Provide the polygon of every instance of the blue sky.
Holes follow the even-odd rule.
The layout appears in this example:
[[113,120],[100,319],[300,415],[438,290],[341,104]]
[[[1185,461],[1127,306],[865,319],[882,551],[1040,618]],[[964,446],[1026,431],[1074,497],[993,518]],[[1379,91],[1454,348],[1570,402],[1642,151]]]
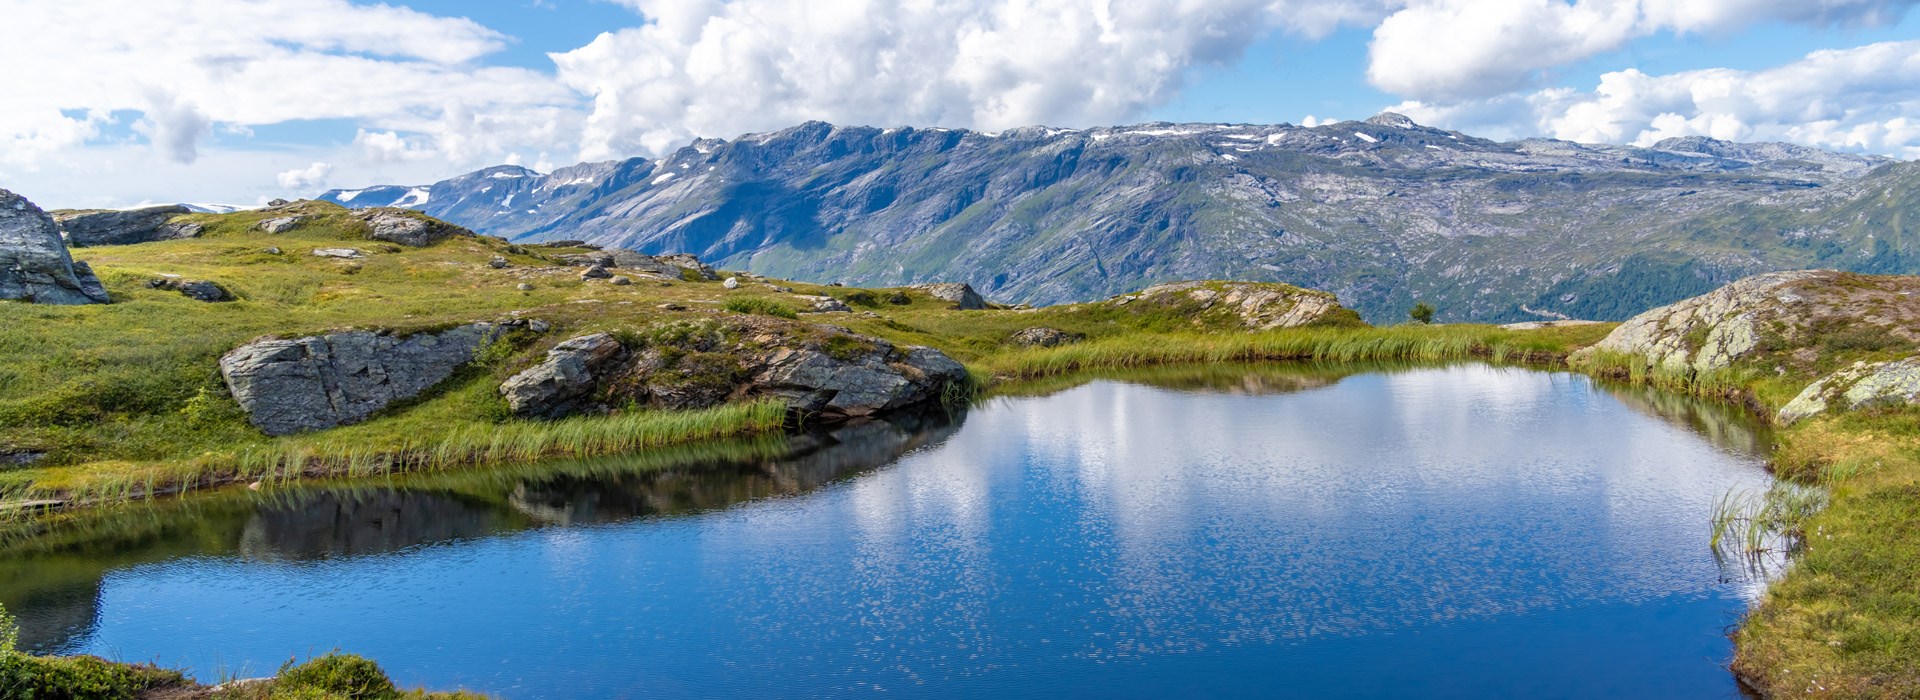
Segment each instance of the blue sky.
[[25,79],[21,99],[0,107],[0,184],[56,206],[116,206],[148,201],[253,201],[384,182],[422,183],[503,161],[544,169],[583,160],[659,154],[698,136],[727,138],[815,119],[851,124],[945,126],[991,130],[1027,124],[1079,127],[1145,121],[1272,122],[1362,118],[1391,107],[1426,123],[1496,138],[1539,136],[1642,145],[1675,134],[1788,141],[1837,150],[1920,158],[1920,24],[1909,0],[1226,0],[1199,5],[1175,0],[955,0],[927,5],[878,0],[603,0],[405,1],[390,6],[342,0],[175,0],[131,5],[113,0],[72,0],[9,9],[27,39],[0,47],[0,68]]

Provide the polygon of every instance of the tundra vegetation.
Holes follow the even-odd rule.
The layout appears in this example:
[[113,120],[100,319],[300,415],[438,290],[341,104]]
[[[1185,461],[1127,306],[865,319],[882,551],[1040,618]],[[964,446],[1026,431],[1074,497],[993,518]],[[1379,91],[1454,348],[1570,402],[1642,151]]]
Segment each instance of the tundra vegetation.
[[[1855,301],[1800,320],[1755,311],[1733,331],[1711,324],[1556,324],[1520,329],[1471,324],[1369,326],[1323,293],[1281,285],[1213,281],[1160,286],[1100,301],[1038,308],[965,309],[920,287],[865,289],[728,275],[587,275],[567,257],[593,254],[591,248],[524,245],[461,233],[415,248],[370,239],[366,217],[324,202],[300,202],[261,211],[180,216],[174,223],[198,225],[198,236],[75,250],[110,292],[112,303],[79,306],[0,303],[0,500],[16,534],[50,519],[82,517],[88,506],[176,494],[220,485],[493,467],[539,459],[584,457],[774,433],[797,418],[786,404],[766,398],[687,410],[636,403],[555,419],[518,417],[499,393],[502,382],[545,361],[549,350],[568,339],[602,332],[662,363],[712,353],[679,336],[727,319],[831,327],[810,338],[822,356],[852,357],[873,351],[863,336],[899,346],[930,346],[965,364],[972,379],[945,398],[964,401],[970,392],[1035,392],[1093,370],[1285,360],[1350,362],[1479,360],[1576,371],[1711,396],[1771,416],[1818,379],[1858,364],[1902,360],[1920,351],[1920,328],[1900,304],[1911,279],[1842,274],[1793,279],[1799,296],[1823,299],[1806,284]],[[1741,553],[1792,549],[1793,562],[1737,632],[1736,671],[1755,688],[1780,697],[1871,697],[1920,695],[1920,474],[1920,411],[1898,401],[1842,410],[1837,406],[1782,427],[1773,470],[1788,486],[1777,495],[1730,495],[1716,519],[1717,542]],[[357,327],[406,337],[474,322],[520,322],[475,351],[473,360],[431,389],[340,428],[270,437],[256,429],[222,382],[220,357],[261,337],[297,338]],[[27,657],[8,649],[5,662],[110,676],[120,698],[180,679],[163,671],[84,660]],[[358,661],[331,656],[282,671],[281,678],[372,678]],[[232,689],[233,697],[399,697],[388,682],[371,691]],[[1677,364],[1612,339],[1620,330],[1669,334],[1665,348],[1685,357]],[[157,280],[211,281],[233,300],[205,302]],[[815,314],[825,296],[849,310]]]

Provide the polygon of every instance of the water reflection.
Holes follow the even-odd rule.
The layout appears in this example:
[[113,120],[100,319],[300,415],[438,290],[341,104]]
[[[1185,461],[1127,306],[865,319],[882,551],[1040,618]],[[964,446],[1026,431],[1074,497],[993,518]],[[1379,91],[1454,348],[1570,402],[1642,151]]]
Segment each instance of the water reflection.
[[1304,695],[1731,696],[1721,629],[1742,609],[1741,587],[1724,580],[1706,544],[1706,513],[1728,488],[1764,486],[1765,436],[1740,417],[1667,396],[1598,386],[1580,376],[1474,366],[1440,367],[1269,366],[1160,370],[1029,385],[954,420],[940,413],[845,427],[833,433],[739,443],[701,453],[410,477],[388,483],[211,496],[77,519],[11,544],[0,566],[0,601],[21,612],[32,648],[121,653],[209,670],[215,661],[284,659],[287,654],[337,645],[377,657],[409,685],[464,686],[519,697],[846,695],[897,690],[919,696],[1086,695],[1266,695],[1281,687]]
[[0,544],[0,603],[21,620],[21,648],[38,653],[69,653],[82,647],[97,625],[102,581],[110,572],[149,563],[231,554],[248,560],[293,562],[379,554],[545,526],[570,526],[699,513],[757,499],[800,494],[883,465],[912,450],[943,441],[960,427],[964,415],[930,410],[843,425],[827,431],[719,445],[717,450],[665,450],[609,459],[525,465],[508,470],[399,477],[386,481],[290,488],[261,494],[234,489],[180,501],[128,505],[45,523],[13,523]]

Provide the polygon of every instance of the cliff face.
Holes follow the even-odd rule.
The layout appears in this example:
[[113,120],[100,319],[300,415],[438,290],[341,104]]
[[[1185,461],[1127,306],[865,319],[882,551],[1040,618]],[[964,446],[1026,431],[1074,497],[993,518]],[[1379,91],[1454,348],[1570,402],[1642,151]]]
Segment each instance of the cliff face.
[[[651,252],[691,252],[722,265],[782,277],[873,286],[935,281],[968,281],[991,299],[1039,304],[1096,299],[1180,278],[1279,281],[1331,291],[1373,320],[1397,320],[1416,298],[1439,307],[1439,320],[1520,321],[1566,316],[1617,320],[1756,272],[1819,266],[1869,272],[1920,272],[1920,247],[1901,226],[1920,205],[1920,166],[1781,144],[1740,144],[1704,139],[1670,139],[1650,148],[1596,146],[1544,140],[1499,143],[1387,116],[1315,127],[1164,123],[1081,130],[1029,127],[994,134],[942,129],[840,127],[818,122],[728,141],[699,140],[667,157],[584,164],[542,175],[513,165],[491,168],[432,185],[418,208],[476,230],[526,241],[572,239]],[[330,192],[326,198],[352,205],[390,189]]]

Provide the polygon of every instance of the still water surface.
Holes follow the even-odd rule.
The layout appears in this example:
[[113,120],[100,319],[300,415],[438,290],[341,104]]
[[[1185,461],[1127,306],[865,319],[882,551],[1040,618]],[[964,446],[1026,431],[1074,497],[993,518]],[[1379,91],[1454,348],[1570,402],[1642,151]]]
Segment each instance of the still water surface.
[[1710,505],[1727,490],[1764,488],[1766,437],[1729,411],[1650,391],[1602,387],[1575,375],[1469,366],[1388,370],[1286,367],[1167,371],[990,402],[962,416],[903,419],[821,435],[733,444],[691,454],[399,480],[388,485],[220,495],[99,514],[0,556],[0,602],[20,615],[28,647],[184,666],[202,678],[267,674],[289,657],[340,648],[380,660],[402,684],[480,690],[506,697],[1385,697],[1737,697],[1725,634],[1758,586],[1716,562],[1707,544]]

